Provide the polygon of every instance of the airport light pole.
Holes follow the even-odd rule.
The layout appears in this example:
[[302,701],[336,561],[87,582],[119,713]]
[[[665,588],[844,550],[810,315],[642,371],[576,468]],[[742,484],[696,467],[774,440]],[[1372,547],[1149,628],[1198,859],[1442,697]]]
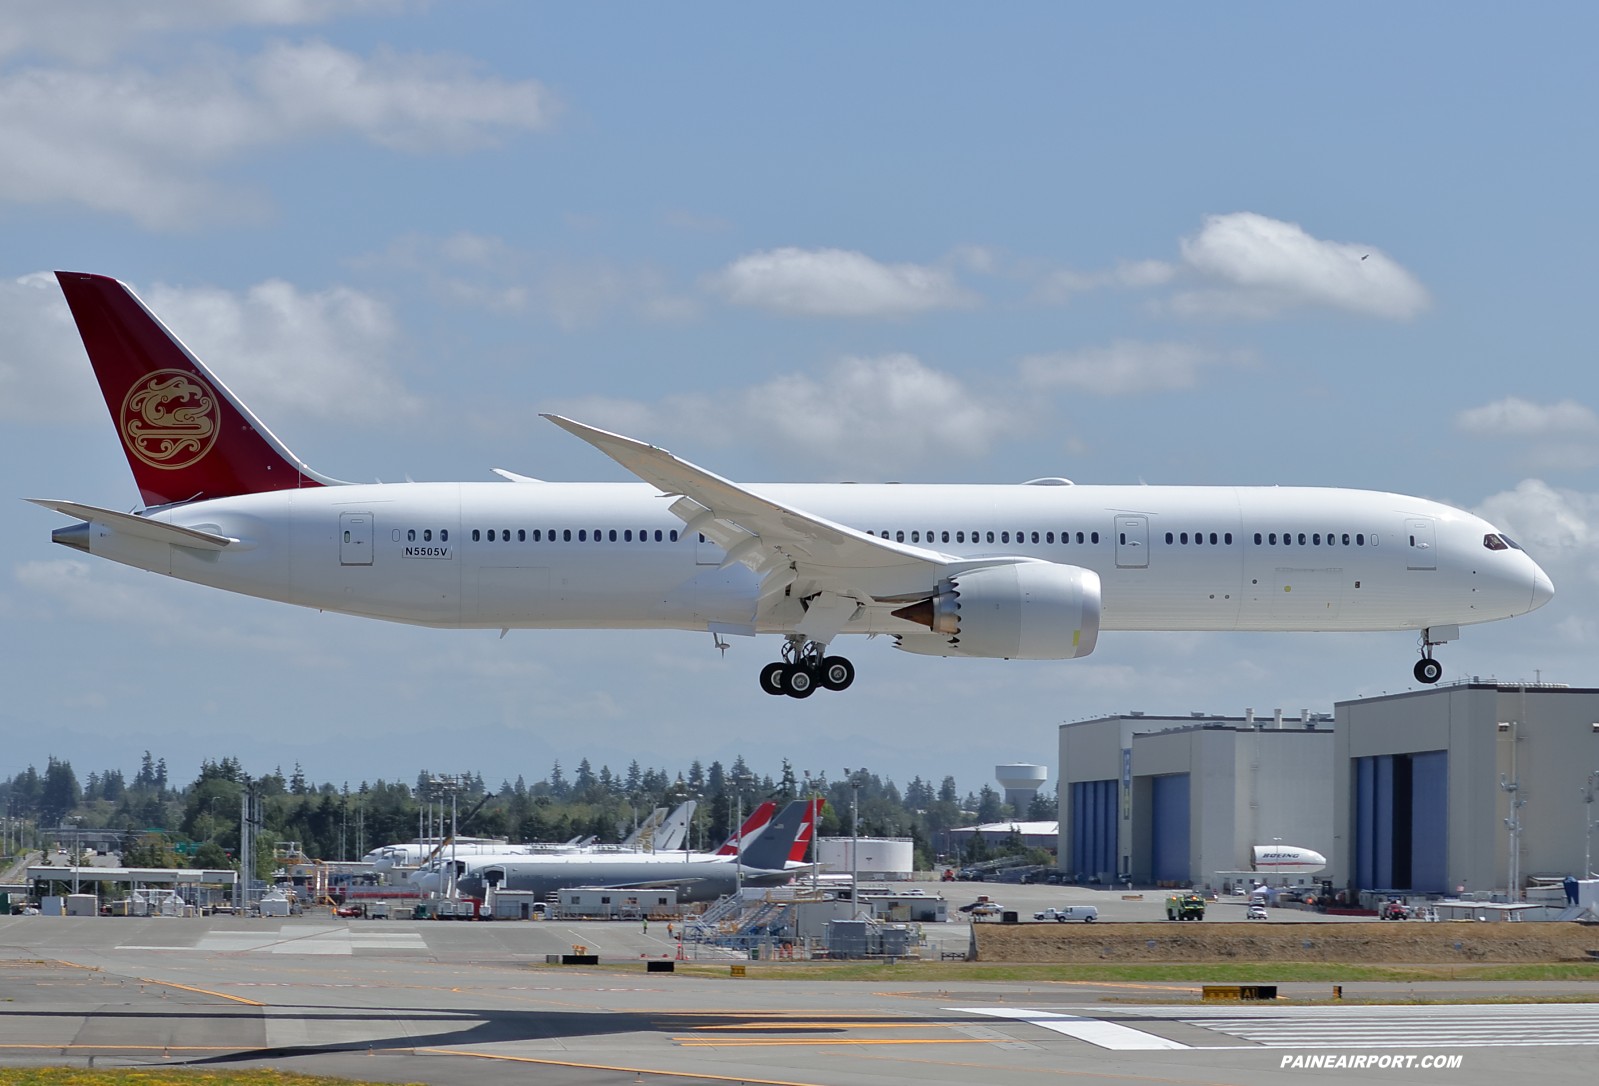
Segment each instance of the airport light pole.
[[1585,842],[1584,879],[1593,878],[1591,846],[1592,831],[1596,823],[1593,817],[1593,805],[1599,793],[1599,771],[1590,774],[1585,786],[1581,789],[1585,806]]
[[743,822],[742,809],[743,789],[748,783],[753,782],[754,778],[752,774],[745,772],[730,778],[734,784],[737,803],[736,823],[737,829],[736,884],[739,897],[742,902],[742,862],[743,852],[742,829]]
[[852,841],[851,850],[851,895],[852,907],[858,916],[859,908],[858,845],[859,839],[858,799],[860,786],[859,773],[864,773],[864,769],[855,774],[846,766],[845,772],[852,791],[851,818]]
[[809,854],[812,871],[812,886],[813,896],[819,897],[819,835],[821,814],[820,810],[818,781],[814,780],[807,769],[804,773],[806,791],[810,796],[814,806]]

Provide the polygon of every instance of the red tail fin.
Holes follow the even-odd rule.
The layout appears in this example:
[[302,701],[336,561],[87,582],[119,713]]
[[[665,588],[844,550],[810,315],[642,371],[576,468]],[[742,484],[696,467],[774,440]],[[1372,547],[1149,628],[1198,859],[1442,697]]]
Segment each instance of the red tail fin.
[[727,840],[715,854],[719,855],[732,856],[737,854],[740,840],[747,846],[753,837],[768,824],[776,810],[775,802],[765,801],[750,814],[738,831]]
[[124,284],[107,276],[57,272],[145,504],[152,506],[258,492],[327,485],[338,482],[313,472],[293,454],[162,324]]
[[815,830],[820,813],[821,799],[814,799],[806,806],[801,827],[791,848],[788,859],[793,862],[805,863],[807,849]]

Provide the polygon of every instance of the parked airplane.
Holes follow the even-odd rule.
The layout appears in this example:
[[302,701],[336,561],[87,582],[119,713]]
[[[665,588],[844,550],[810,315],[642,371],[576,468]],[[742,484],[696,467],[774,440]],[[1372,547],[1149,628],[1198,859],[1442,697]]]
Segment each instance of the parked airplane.
[[[647,857],[662,856],[673,863],[735,857],[758,840],[772,819],[777,804],[769,801],[760,804],[714,853],[644,846],[631,837],[620,844],[595,845],[590,843],[579,846],[575,839],[562,844],[538,843],[512,845],[503,840],[479,839],[455,850],[453,856],[458,874],[473,865],[503,860],[518,861],[528,856],[544,860],[596,855],[609,860],[631,858],[630,854]],[[414,867],[407,880],[430,892],[444,888],[444,875],[452,858],[448,842],[410,842],[380,847],[366,856],[379,874],[400,866]],[[803,820],[790,858],[800,860],[820,805]],[[684,809],[680,806],[673,817]]]
[[[740,882],[750,885],[782,885],[795,873],[787,860],[796,841],[810,821],[811,803],[797,799],[786,806],[752,844],[747,845],[741,858],[685,853],[626,854],[534,857],[474,857],[458,862],[457,892],[464,897],[482,899],[487,889],[530,891],[542,896],[570,887],[676,887],[680,903],[709,901],[735,891]],[[418,882],[424,890],[442,889],[442,879],[434,872]]]
[[495,468],[509,483],[342,484],[299,461],[124,285],[105,276],[57,272],[146,506],[132,514],[54,499],[35,502],[83,521],[52,533],[56,542],[122,563],[234,592],[315,608],[436,628],[663,628],[782,637],[781,658],[760,671],[762,689],[799,698],[852,684],[856,668],[831,650],[840,634],[892,634],[899,649],[926,656],[1067,660],[1092,653],[1101,630],[1419,631],[1418,681],[1433,684],[1443,673],[1432,652],[1465,625],[1518,616],[1548,603],[1554,586],[1534,561],[1492,523],[1440,503],[1391,493],[1321,488],[1073,485],[1066,479],[1037,479],[1021,485],[736,484],[650,445],[553,415],[547,418],[632,470],[644,483],[545,483]]

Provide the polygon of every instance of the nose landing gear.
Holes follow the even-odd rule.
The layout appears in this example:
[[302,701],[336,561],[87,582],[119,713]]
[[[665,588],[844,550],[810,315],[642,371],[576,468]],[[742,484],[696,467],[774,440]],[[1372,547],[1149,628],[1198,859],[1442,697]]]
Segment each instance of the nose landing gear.
[[839,692],[848,688],[855,679],[855,667],[849,660],[840,656],[824,656],[826,644],[792,636],[786,640],[782,651],[784,660],[767,664],[760,672],[760,687],[770,695],[785,695],[802,699],[811,696],[819,686]]
[[1436,684],[1441,678],[1443,671],[1441,664],[1433,658],[1433,647],[1459,638],[1459,626],[1455,625],[1424,627],[1420,637],[1422,658],[1418,661],[1413,670],[1414,676],[1418,682],[1428,685]]

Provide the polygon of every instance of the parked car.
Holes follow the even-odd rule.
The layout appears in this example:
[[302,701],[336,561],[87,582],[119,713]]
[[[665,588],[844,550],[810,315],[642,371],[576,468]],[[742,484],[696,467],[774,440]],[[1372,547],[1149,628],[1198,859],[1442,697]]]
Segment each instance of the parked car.
[[1264,905],[1256,904],[1252,904],[1248,906],[1246,914],[1246,920],[1263,920],[1268,919],[1268,914]]
[[1053,920],[1059,922],[1075,921],[1094,922],[1097,918],[1097,906],[1067,906],[1062,908],[1047,908],[1034,914],[1034,920]]

